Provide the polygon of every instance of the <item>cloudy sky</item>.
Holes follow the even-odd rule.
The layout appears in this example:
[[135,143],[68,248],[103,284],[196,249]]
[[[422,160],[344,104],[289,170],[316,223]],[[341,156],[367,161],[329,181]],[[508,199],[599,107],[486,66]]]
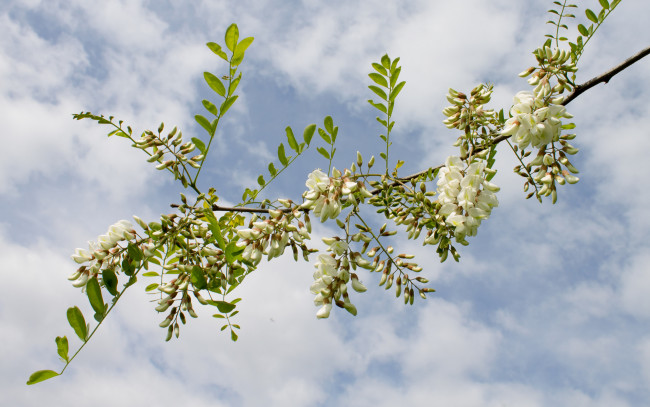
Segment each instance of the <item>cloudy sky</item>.
[[[407,81],[395,111],[394,156],[407,160],[406,173],[442,163],[457,135],[441,125],[447,87],[467,91],[484,80],[495,84],[494,108],[509,108],[513,95],[529,85],[515,75],[533,63],[532,50],[543,43],[550,1],[385,1],[158,1],[4,0],[0,5],[0,116],[3,151],[0,167],[0,270],[6,289],[0,297],[0,393],[8,406],[80,405],[311,406],[339,405],[358,406],[432,405],[449,406],[636,406],[650,404],[650,228],[647,157],[650,147],[649,60],[641,61],[607,83],[589,91],[569,105],[578,132],[580,183],[560,190],[560,202],[554,206],[524,200],[521,178],[513,174],[514,159],[501,147],[498,157],[499,206],[462,251],[461,263],[439,263],[433,250],[397,238],[392,242],[400,251],[415,253],[437,293],[409,308],[377,286],[377,275],[361,275],[369,290],[354,297],[360,316],[335,311],[328,320],[317,320],[309,288],[313,266],[286,258],[262,265],[239,289],[241,338],[233,344],[207,310],[182,330],[180,339],[166,343],[143,282],[129,291],[98,333],[62,377],[29,387],[24,384],[31,371],[60,368],[53,338],[67,334],[73,349],[78,343],[66,322],[65,309],[78,304],[90,316],[87,299],[65,279],[76,268],[69,255],[118,220],[137,215],[152,221],[178,199],[179,188],[121,139],[106,139],[104,127],[72,120],[71,114],[89,110],[119,117],[139,132],[163,122],[180,127],[187,136],[204,136],[192,116],[202,112],[201,99],[213,97],[203,81],[203,71],[224,72],[223,62],[204,46],[207,41],[222,42],[226,27],[236,21],[242,36],[255,36],[242,69],[241,97],[220,129],[201,187],[215,186],[224,201],[233,203],[265,168],[289,124],[300,134],[305,126],[332,115],[339,128],[339,167],[349,166],[360,149],[366,158],[382,151],[374,110],[367,104],[370,64],[386,53],[401,58],[403,79]],[[624,1],[597,33],[581,61],[580,82],[605,71],[650,44],[650,2]],[[328,164],[314,155],[302,160],[269,191],[269,196],[299,197],[308,171]],[[316,232],[330,236],[334,228],[325,223]],[[598,8],[596,0],[585,0],[581,7]]]

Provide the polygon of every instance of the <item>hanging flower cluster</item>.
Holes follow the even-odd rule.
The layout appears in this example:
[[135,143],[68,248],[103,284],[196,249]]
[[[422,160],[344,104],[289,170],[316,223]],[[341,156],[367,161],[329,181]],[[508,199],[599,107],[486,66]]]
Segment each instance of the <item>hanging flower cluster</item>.
[[541,148],[548,144],[559,140],[563,118],[572,118],[573,116],[569,114],[564,106],[552,104],[544,107],[544,102],[540,97],[541,93],[536,95],[531,92],[525,91],[521,91],[514,96],[514,104],[510,110],[511,118],[506,121],[505,126],[501,134],[508,136],[512,136],[512,140],[522,149],[530,145],[536,148]]
[[[564,100],[562,93],[573,89],[568,76],[576,70],[575,65],[570,60],[570,53],[565,50],[552,50],[548,46],[537,49],[534,53],[539,64],[539,68],[532,67],[520,74],[521,77],[530,76],[528,83],[534,87],[532,92],[524,91],[517,93],[514,98],[514,103],[510,111],[510,117],[505,123],[500,134],[510,137],[520,151],[516,153],[523,164],[514,168],[515,172],[527,179],[523,189],[527,192],[530,185],[534,186],[535,191],[529,193],[527,198],[536,195],[540,203],[543,196],[551,196],[554,204],[557,199],[557,184],[562,185],[567,182],[571,184],[577,182],[578,178],[572,174],[579,173],[566,156],[575,154],[579,151],[567,141],[574,139],[576,134],[561,134],[562,130],[574,128],[574,123],[563,124],[563,119],[573,118],[562,104]],[[529,146],[538,149],[537,156],[526,165],[522,161],[531,153],[523,151]],[[552,81],[558,81],[553,86]]]
[[317,318],[325,318],[329,317],[333,303],[340,307],[345,309],[353,315],[357,314],[356,308],[350,301],[347,289],[347,283],[350,282],[354,290],[358,292],[362,292],[366,291],[366,287],[359,281],[358,276],[354,273],[350,273],[350,261],[347,255],[358,255],[358,253],[350,253],[347,242],[343,241],[338,238],[323,238],[323,240],[328,246],[328,250],[332,254],[322,254],[318,256],[318,261],[315,265],[316,270],[313,275],[315,282],[310,286],[310,291],[315,295],[314,304],[320,307],[317,313]]
[[129,222],[125,220],[121,220],[111,226],[106,234],[99,236],[96,242],[92,241],[88,242],[89,250],[77,248],[71,257],[77,264],[91,263],[88,265],[83,265],[69,277],[74,287],[81,287],[85,286],[89,279],[98,275],[103,266],[110,266],[119,267],[120,257],[116,256],[122,249],[119,245],[120,242],[133,240],[135,237],[135,231],[133,225]]
[[437,191],[438,197],[437,201],[440,205],[438,213],[445,217],[446,224],[454,227],[454,236],[458,242],[465,243],[465,236],[475,236],[481,221],[488,218],[493,208],[499,205],[495,192],[499,192],[499,187],[486,180],[486,166],[484,160],[475,160],[465,170],[463,162],[459,157],[451,156],[446,159],[445,166],[438,172]]
[[285,212],[281,210],[270,210],[268,219],[257,221],[255,217],[252,219],[248,229],[241,229],[236,232],[241,239],[237,244],[238,247],[245,247],[242,253],[242,257],[254,265],[258,265],[265,253],[270,261],[273,258],[281,256],[284,252],[288,244],[294,248],[294,253],[297,253],[296,244],[300,245],[303,251],[308,250],[302,240],[311,238],[309,234],[311,229],[308,215],[305,215],[306,226],[302,221],[298,221],[298,226],[292,224],[291,220],[300,218],[302,214],[298,209],[291,212]]
[[361,181],[356,181],[352,180],[352,175],[347,168],[343,174],[338,170],[335,167],[332,172],[333,176],[329,177],[319,169],[315,170],[309,174],[306,184],[309,190],[302,194],[305,200],[300,208],[310,209],[323,222],[329,219],[335,219],[341,212],[343,205],[348,202],[355,206],[366,198],[372,197],[372,194],[366,189],[365,184]]

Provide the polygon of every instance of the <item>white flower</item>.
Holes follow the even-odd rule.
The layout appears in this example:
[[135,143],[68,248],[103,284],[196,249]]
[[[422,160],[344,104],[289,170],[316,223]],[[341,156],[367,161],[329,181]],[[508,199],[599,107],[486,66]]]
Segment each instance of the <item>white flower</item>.
[[330,303],[326,303],[320,308],[316,315],[318,319],[327,318],[328,318],[330,314],[330,312],[332,308],[332,304]]
[[[440,169],[438,183],[438,199],[439,207],[438,214],[444,217],[447,225],[454,227],[454,234],[457,241],[463,242],[466,236],[474,236],[482,220],[487,219],[493,207],[497,206],[498,202],[494,194],[499,188],[495,185],[485,180],[485,162],[478,160],[471,163],[467,169],[463,170],[460,158],[451,156],[447,159],[444,167]],[[436,244],[440,241],[432,236],[426,239],[424,243]],[[520,95],[522,100],[529,95]]]
[[76,263],[80,264],[84,263],[93,259],[92,255],[86,250],[80,248],[76,248],[75,252],[71,257]]
[[332,252],[336,255],[342,255],[348,249],[348,245],[346,241],[341,240],[337,238],[322,238],[323,242],[328,245],[328,251]]
[[353,273],[351,276],[351,280],[352,288],[356,291],[362,293],[360,292],[365,292],[367,289],[359,280],[357,275]]
[[330,181],[328,176],[319,169],[317,169],[310,173],[306,182],[306,186],[311,190],[318,191],[322,192],[326,190],[329,185]]
[[514,104],[510,110],[511,118],[507,120],[501,133],[502,135],[511,136],[513,141],[522,149],[530,145],[537,148],[540,148],[559,139],[562,123],[561,118],[570,118],[573,116],[566,112],[566,107],[559,105],[552,105],[546,106],[543,96],[547,91],[546,87],[541,87],[534,95],[529,92],[519,92],[514,98]]

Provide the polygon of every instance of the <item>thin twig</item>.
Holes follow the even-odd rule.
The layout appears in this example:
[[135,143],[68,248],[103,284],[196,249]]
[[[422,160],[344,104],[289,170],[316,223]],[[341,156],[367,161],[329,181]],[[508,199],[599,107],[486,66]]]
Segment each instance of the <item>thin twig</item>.
[[592,87],[600,83],[607,83],[614,76],[639,60],[650,54],[650,47],[648,47],[628,59],[619,65],[604,73],[580,85],[577,85],[572,93],[568,95],[566,99],[563,101],[562,105],[566,105],[581,94]]

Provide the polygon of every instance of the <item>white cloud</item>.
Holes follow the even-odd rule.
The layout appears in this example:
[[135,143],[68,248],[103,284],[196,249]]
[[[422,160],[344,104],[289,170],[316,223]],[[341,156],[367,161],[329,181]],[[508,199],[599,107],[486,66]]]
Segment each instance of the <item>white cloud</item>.
[[[650,287],[645,271],[648,217],[644,207],[649,198],[643,187],[648,112],[643,101],[648,89],[643,62],[569,105],[576,117],[582,183],[563,192],[556,208],[523,200],[520,179],[510,173],[514,161],[500,148],[500,206],[463,253],[461,263],[440,266],[432,250],[396,240],[396,246],[417,254],[438,292],[408,310],[381,290],[372,290],[377,276],[361,276],[370,291],[354,298],[361,315],[354,319],[339,311],[328,321],[316,321],[310,292],[312,265],[283,259],[259,270],[239,288],[242,330],[238,343],[232,343],[206,311],[182,330],[180,341],[164,344],[159,319],[141,288],[135,287],[64,376],[27,389],[23,384],[30,371],[57,366],[53,338],[66,332],[74,342],[64,316],[67,306],[88,303],[64,278],[74,267],[68,252],[132,211],[153,218],[168,208],[168,184],[120,139],[105,140],[103,128],[70,120],[70,113],[88,108],[115,115],[136,126],[156,127],[161,119],[191,135],[202,71],[219,69],[218,61],[202,44],[220,38],[226,25],[237,20],[243,35],[256,35],[245,73],[255,80],[272,82],[298,105],[307,100],[332,98],[343,104],[341,129],[362,114],[369,63],[386,52],[402,58],[405,87],[397,114],[404,138],[413,136],[414,159],[437,164],[449,151],[454,135],[439,125],[447,86],[467,89],[484,80],[496,81],[495,101],[507,106],[524,81],[510,78],[533,61],[528,52],[544,38],[544,18],[520,3],[440,2],[293,3],[285,6],[259,1],[242,2],[233,7],[211,1],[185,8],[136,2],[112,1],[93,6],[85,2],[55,3],[43,14],[39,3],[14,3],[0,18],[6,34],[0,46],[0,110],[5,128],[1,140],[12,149],[0,164],[0,191],[6,215],[0,237],[0,266],[7,289],[0,307],[6,342],[3,347],[2,392],[13,404],[35,404],[54,399],[73,405],[128,405],[181,403],[200,405],[360,405],[432,404],[465,406],[634,405],[648,399],[647,293]],[[622,60],[640,45],[630,37],[644,31],[648,5],[625,3],[602,28],[585,58],[585,79]],[[226,133],[220,136],[219,167],[205,173],[236,177],[235,160],[250,166],[274,153],[276,141],[255,139],[254,151],[239,159],[231,146],[250,143],[246,133],[257,117],[246,107],[257,95],[255,87],[246,88]],[[30,18],[35,14],[54,24],[49,32]]]

